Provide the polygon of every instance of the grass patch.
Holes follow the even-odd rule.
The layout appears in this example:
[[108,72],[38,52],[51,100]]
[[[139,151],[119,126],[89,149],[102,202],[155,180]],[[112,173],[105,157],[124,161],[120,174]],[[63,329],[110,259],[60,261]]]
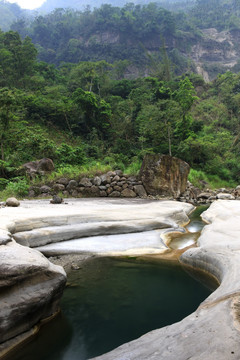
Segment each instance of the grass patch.
[[189,175],[188,180],[195,186],[201,189],[208,188],[213,189],[211,190],[222,188],[235,188],[238,184],[233,181],[228,181],[220,179],[219,176],[210,174],[206,174],[206,173],[200,170],[191,169]]
[[82,166],[76,165],[72,165],[58,166],[55,171],[43,178],[40,177],[35,179],[33,182],[36,185],[40,183],[47,182],[55,181],[60,178],[65,177],[69,179],[79,179],[83,177],[92,177],[103,174],[113,169],[108,165],[103,164],[100,162],[92,162],[92,163],[81,165]]
[[58,179],[65,177],[69,179],[79,179],[83,177],[89,177],[89,178],[101,175],[113,170],[118,169],[122,170],[124,174],[133,175],[137,175],[141,167],[142,161],[136,160],[125,166],[121,163],[114,163],[114,167],[110,164],[106,164],[105,162],[95,161],[82,165],[70,165],[60,166],[56,167],[55,171],[43,178],[39,177],[33,180],[32,183],[36,185],[44,183],[56,181]]
[[16,178],[13,180],[8,182],[4,190],[0,191],[0,197],[1,201],[5,201],[6,199],[10,197],[14,197],[22,199],[23,198],[28,194],[29,186],[28,182],[26,178]]
[[142,164],[142,160],[137,160],[135,161],[134,161],[129,165],[125,167],[123,172],[126,174],[131,175],[138,175],[139,172]]

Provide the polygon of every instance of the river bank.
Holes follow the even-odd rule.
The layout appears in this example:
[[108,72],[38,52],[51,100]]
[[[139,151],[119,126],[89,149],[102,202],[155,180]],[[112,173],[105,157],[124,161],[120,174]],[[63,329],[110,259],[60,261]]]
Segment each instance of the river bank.
[[[151,258],[154,262],[163,257],[174,262],[180,254],[175,252],[171,253],[163,239],[166,233],[182,232],[189,220],[187,215],[191,213],[194,207],[190,204],[173,201],[163,201],[136,199],[69,199],[67,203],[55,205],[41,200],[22,202],[19,208],[1,208],[1,237],[0,256],[7,251],[16,249],[16,255],[20,264],[26,256],[21,257],[19,252],[20,248],[45,260],[36,249],[40,250],[54,261],[58,262],[70,271],[86,265],[92,256],[117,256],[143,258]],[[149,333],[98,358],[106,360],[127,358],[132,359],[174,359],[185,360],[188,356],[197,359],[239,359],[240,349],[238,342],[240,328],[238,314],[240,289],[239,274],[239,256],[240,244],[238,240],[239,228],[240,201],[218,201],[214,202],[203,215],[203,219],[208,223],[197,242],[198,248],[191,247],[188,251],[181,250],[180,262],[190,268],[201,271],[216,278],[220,286],[199,307],[196,311],[180,322]],[[6,266],[8,257],[2,257],[2,267]],[[48,267],[56,266],[47,261]],[[9,290],[16,285],[9,283]],[[87,237],[90,228],[92,237]],[[53,270],[59,273],[60,267]],[[7,277],[5,272],[5,282]]]

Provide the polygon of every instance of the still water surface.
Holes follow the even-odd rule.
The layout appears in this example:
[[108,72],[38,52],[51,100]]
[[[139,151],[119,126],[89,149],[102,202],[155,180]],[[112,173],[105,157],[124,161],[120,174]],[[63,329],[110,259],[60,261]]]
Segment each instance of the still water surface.
[[137,263],[133,261],[122,261],[112,258],[98,258],[90,261],[87,266],[77,271],[73,271],[68,280],[68,284],[61,302],[62,314],[53,321],[42,328],[38,336],[22,350],[18,352],[17,356],[12,356],[10,360],[85,360],[109,351],[122,344],[138,337],[151,330],[171,324],[180,320],[195,310],[198,306],[210,293],[208,289],[185,273],[180,266],[157,264]]

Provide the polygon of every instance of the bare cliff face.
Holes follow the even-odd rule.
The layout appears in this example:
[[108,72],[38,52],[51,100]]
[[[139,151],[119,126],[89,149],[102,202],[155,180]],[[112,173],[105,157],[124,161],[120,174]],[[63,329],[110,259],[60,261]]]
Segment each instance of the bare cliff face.
[[[172,35],[164,37],[166,48],[171,60],[174,64],[174,59],[171,59],[171,52],[177,50],[180,56],[186,59],[190,58],[197,73],[203,76],[206,82],[213,80],[219,73],[223,73],[228,70],[235,71],[234,67],[238,64],[238,60],[240,57],[240,30],[220,31],[214,28],[210,28],[201,30],[201,36],[193,36],[189,33],[185,36],[182,34],[179,38]],[[126,49],[129,48],[142,52],[144,58],[145,51],[150,57],[159,52],[163,45],[162,40],[155,34],[141,39],[141,42],[133,36],[126,38],[117,32],[112,32],[107,31],[92,34],[89,39],[81,40],[87,49],[93,43],[99,46],[113,46],[124,45]],[[140,69],[133,60],[126,70],[125,77],[136,77],[142,75],[146,76],[150,75],[151,71],[143,62]],[[141,45],[141,50],[138,49]]]
[[215,77],[215,73],[221,72],[229,70],[233,70],[233,68],[237,63],[240,56],[239,38],[240,32],[239,30],[231,31],[223,31],[219,32],[214,28],[211,28],[202,30],[203,35],[202,39],[192,46],[190,57],[194,62],[196,66],[196,71],[204,77],[205,81],[211,80]]

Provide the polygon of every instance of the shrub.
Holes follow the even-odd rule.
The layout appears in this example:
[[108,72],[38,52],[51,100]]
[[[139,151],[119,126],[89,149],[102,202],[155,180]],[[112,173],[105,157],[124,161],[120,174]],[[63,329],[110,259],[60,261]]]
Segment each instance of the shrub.
[[1,193],[0,195],[2,199],[6,199],[6,198],[14,196],[15,197],[19,197],[21,198],[27,195],[29,188],[29,184],[28,184],[26,179],[24,178],[16,178],[12,181],[8,182],[7,186],[5,188]]
[[78,165],[82,165],[86,163],[86,155],[84,150],[81,146],[73,147],[65,143],[64,143],[59,147],[57,148],[56,153],[56,159],[57,163],[64,164]]
[[7,183],[8,185],[8,180],[3,178],[0,178],[0,191],[2,191],[5,187],[6,189]]

